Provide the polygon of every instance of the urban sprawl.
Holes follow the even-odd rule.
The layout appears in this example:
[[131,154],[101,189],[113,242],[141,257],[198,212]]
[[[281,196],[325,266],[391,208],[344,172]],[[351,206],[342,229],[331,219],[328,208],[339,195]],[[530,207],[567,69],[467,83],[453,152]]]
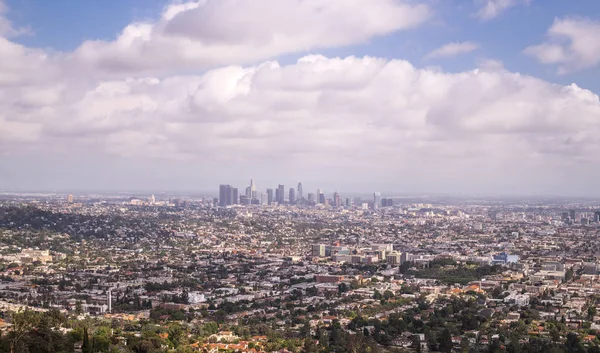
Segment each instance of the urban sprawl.
[[286,191],[283,185],[260,192],[253,181],[243,190],[224,184],[212,195],[200,196],[76,194],[0,194],[0,352],[25,352],[397,352],[600,352],[600,270],[599,261],[600,205],[597,201],[548,198],[513,198],[405,197],[375,193],[358,197],[320,191],[305,193],[301,183]]

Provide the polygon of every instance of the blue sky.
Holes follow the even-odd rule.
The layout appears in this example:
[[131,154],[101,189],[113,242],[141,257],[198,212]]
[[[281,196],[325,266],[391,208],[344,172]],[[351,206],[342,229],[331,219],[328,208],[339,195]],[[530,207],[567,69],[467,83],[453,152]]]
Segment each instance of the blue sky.
[[[529,74],[562,84],[575,83],[596,92],[600,92],[600,72],[597,68],[559,76],[552,68],[541,66],[534,59],[523,54],[523,49],[544,39],[546,32],[556,18],[568,16],[600,19],[600,0],[540,0],[514,6],[492,20],[482,21],[474,17],[479,3],[468,0],[433,0],[429,2],[436,11],[434,21],[417,29],[370,39],[367,43],[341,48],[325,49],[318,52],[330,56],[365,55],[406,59],[419,66],[439,66],[448,71],[463,71],[475,67],[478,59],[497,59],[502,61],[508,70]],[[18,37],[16,41],[25,45],[64,51],[74,50],[85,40],[101,39],[110,41],[127,25],[132,22],[156,20],[168,2],[164,0],[88,0],[84,1],[62,0],[4,0],[10,9],[10,17],[16,25],[31,27],[35,35]],[[427,53],[449,42],[473,41],[481,44],[479,49],[467,55],[437,60],[423,59]],[[280,56],[282,62],[294,61],[308,52]]]
[[589,195],[600,175],[600,4],[599,0],[181,0],[0,0],[0,52],[6,60],[0,63],[0,183],[8,189],[151,190],[211,190],[222,181],[238,185],[253,176],[259,185],[294,184],[301,179],[308,187],[354,191],[425,192]]

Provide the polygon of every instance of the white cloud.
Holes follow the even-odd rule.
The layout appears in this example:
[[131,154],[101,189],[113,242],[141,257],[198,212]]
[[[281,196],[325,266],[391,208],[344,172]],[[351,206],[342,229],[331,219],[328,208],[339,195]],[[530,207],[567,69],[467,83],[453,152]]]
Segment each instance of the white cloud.
[[478,10],[475,14],[476,17],[483,21],[488,21],[493,19],[499,16],[503,13],[509,9],[518,5],[521,3],[528,5],[534,0],[474,0],[476,5],[480,8]]
[[[402,182],[403,189],[488,190],[495,188],[501,191],[530,190],[541,183],[556,187],[577,176],[589,177],[589,181],[567,183],[583,191],[600,177],[600,97],[575,85],[563,86],[508,71],[499,61],[480,60],[478,69],[456,73],[418,68],[406,61],[369,57],[330,58],[322,55],[308,55],[291,64],[282,65],[269,56],[292,50],[349,44],[341,28],[362,40],[408,25],[386,20],[370,20],[384,10],[392,19],[400,16],[388,6],[404,6],[390,0],[376,2],[377,11],[366,13],[367,20],[348,12],[341,24],[335,21],[341,2],[326,2],[328,7],[306,17],[306,31],[298,29],[299,23],[274,22],[281,27],[277,38],[288,38],[289,44],[269,37],[261,27],[251,34],[240,34],[228,24],[217,29],[200,28],[182,16],[203,7],[189,3],[169,6],[158,23],[130,25],[115,42],[87,42],[73,53],[51,54],[0,38],[0,107],[0,162],[17,177],[7,181],[1,172],[2,185],[23,185],[25,179],[35,186],[76,176],[90,187],[113,182],[137,186],[155,175],[165,175],[158,184],[166,190],[185,174],[193,186],[203,178],[211,183],[228,175],[298,179],[326,173],[329,180],[362,180],[362,184],[378,182],[391,190]],[[575,51],[563,43],[562,49],[548,61],[561,64]],[[214,64],[220,66],[198,74],[195,69],[177,73],[171,71]],[[208,15],[221,14],[230,0],[221,0]],[[270,61],[221,66],[220,60],[235,62],[257,61],[264,56]],[[465,50],[464,43],[457,43],[459,48],[440,52],[448,56]],[[331,26],[331,38],[317,38],[316,33],[325,30]],[[285,9],[274,8],[278,16],[287,19]],[[112,74],[98,73],[97,66]],[[127,73],[119,75],[116,67]],[[105,177],[112,172],[115,179]]]
[[430,59],[444,57],[451,57],[456,56],[462,54],[469,53],[477,49],[480,46],[476,43],[468,41],[463,42],[455,42],[446,44],[441,47],[436,49],[429,53],[426,57]]
[[7,38],[33,34],[32,28],[28,27],[15,27],[12,22],[6,16],[8,9],[3,0],[0,0],[0,37],[7,37]]
[[283,54],[310,51],[315,49],[345,46],[364,42],[374,37],[418,26],[430,18],[431,10],[427,5],[393,0],[375,0],[366,2],[361,0],[277,0],[205,0],[167,6],[158,22],[133,23],[126,27],[114,41],[86,41],[71,55],[74,62],[85,67],[94,66],[110,72],[130,72],[154,70],[173,71],[176,66],[179,70],[201,68],[229,64],[247,63],[270,58]]
[[[352,173],[368,168],[386,173],[416,173],[431,182],[469,185],[483,178],[491,183],[515,179],[514,171],[519,169],[522,178],[545,178],[564,168],[576,168],[580,162],[594,175],[600,175],[597,150],[600,146],[600,102],[598,96],[575,85],[561,86],[493,67],[453,74],[416,68],[406,61],[365,57],[329,58],[321,56],[309,56],[284,66],[272,61],[253,66],[229,66],[208,71],[203,74],[102,81],[83,87],[57,83],[41,85],[34,91],[4,90],[0,104],[0,147],[5,150],[37,151],[40,155],[79,151],[94,154],[106,153],[136,162],[157,158],[166,161],[184,161],[180,168],[186,165],[249,165],[269,173],[288,162],[306,170],[316,165],[334,165],[337,169]],[[24,99],[30,104],[16,104]]]
[[600,22],[584,18],[565,18],[563,19],[556,19],[548,31],[548,40],[542,44],[531,46],[525,49],[526,54],[534,57],[543,64],[551,64],[558,65],[558,73],[564,73],[581,70],[597,66],[600,62]]

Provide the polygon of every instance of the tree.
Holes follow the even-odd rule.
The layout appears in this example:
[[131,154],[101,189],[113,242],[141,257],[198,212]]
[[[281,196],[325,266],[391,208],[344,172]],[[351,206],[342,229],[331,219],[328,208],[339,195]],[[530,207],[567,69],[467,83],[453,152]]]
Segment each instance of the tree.
[[318,348],[314,341],[310,338],[306,338],[304,341],[303,352],[306,353],[316,353],[318,352]]
[[39,314],[31,310],[27,309],[24,311],[16,312],[12,314],[12,324],[11,329],[9,333],[10,347],[10,353],[14,353],[17,347],[20,343],[24,336],[27,334],[39,324],[40,320]]
[[572,332],[568,333],[567,338],[565,344],[565,348],[567,353],[585,353],[586,351],[582,345],[579,337],[576,333]]
[[448,352],[448,353],[452,351],[453,344],[452,343],[452,339],[450,331],[447,328],[442,331],[439,342],[439,350],[442,352]]
[[77,315],[83,314],[82,313],[83,311],[81,302],[78,300],[76,303],[75,311]]
[[88,329],[89,328],[85,327],[83,329],[83,336],[82,353],[90,353],[92,352],[92,348],[89,339]]
[[588,318],[592,321],[595,315],[596,317],[597,311],[596,307],[592,305],[588,309]]

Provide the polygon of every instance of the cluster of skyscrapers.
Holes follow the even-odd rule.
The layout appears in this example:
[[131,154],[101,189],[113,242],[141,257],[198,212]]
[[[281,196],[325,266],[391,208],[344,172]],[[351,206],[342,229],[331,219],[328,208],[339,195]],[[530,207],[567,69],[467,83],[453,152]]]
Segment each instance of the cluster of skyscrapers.
[[[245,190],[245,194],[239,195],[239,189],[227,184],[220,184],[219,191],[218,205],[224,207],[234,205],[271,205],[275,204],[280,205],[314,205],[318,204],[329,205],[335,207],[349,207],[356,203],[349,197],[343,199],[338,192],[334,192],[331,198],[327,198],[322,190],[318,189],[316,193],[312,193],[304,194],[302,184],[300,181],[296,188],[289,188],[287,194],[284,185],[280,184],[274,189],[269,188],[263,193],[258,193],[253,179],[251,179],[250,184]],[[372,202],[360,202],[359,206],[365,209],[371,208],[376,209],[380,207],[389,207],[393,206],[393,200],[390,198],[381,198],[381,192],[374,193]]]

